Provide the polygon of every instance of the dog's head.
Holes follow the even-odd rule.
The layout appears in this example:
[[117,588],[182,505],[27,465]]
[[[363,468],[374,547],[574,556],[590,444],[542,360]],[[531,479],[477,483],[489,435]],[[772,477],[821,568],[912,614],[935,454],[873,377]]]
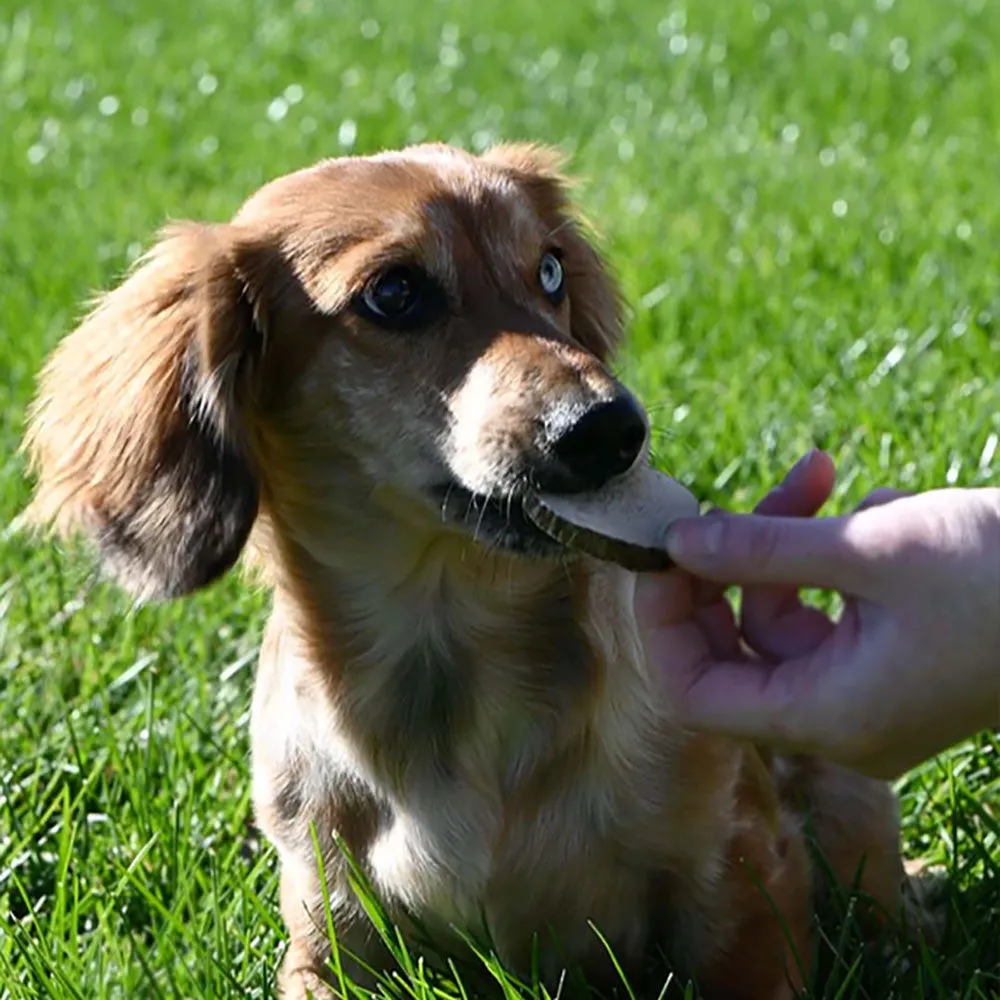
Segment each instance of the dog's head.
[[374,504],[433,531],[474,533],[482,543],[544,557],[557,549],[526,520],[519,501],[526,490],[576,491],[593,488],[630,467],[647,447],[647,421],[641,407],[604,367],[620,335],[620,307],[612,281],[571,211],[557,155],[534,146],[502,146],[480,157],[434,145],[370,157],[325,162],[268,184],[226,225],[174,225],[121,286],[105,298],[51,358],[31,415],[27,443],[39,478],[32,516],[92,533],[113,573],[139,597],[176,596],[209,584],[235,563],[261,508],[312,542],[352,506]]

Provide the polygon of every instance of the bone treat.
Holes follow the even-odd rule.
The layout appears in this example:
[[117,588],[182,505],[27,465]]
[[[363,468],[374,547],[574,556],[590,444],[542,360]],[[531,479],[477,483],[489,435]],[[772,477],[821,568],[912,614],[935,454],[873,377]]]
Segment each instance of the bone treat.
[[674,479],[648,466],[641,465],[596,491],[577,494],[530,494],[523,502],[527,515],[541,530],[568,548],[617,564],[632,572],[653,572],[666,570],[673,564],[664,548],[667,529],[677,519],[699,516],[699,503],[692,493]]

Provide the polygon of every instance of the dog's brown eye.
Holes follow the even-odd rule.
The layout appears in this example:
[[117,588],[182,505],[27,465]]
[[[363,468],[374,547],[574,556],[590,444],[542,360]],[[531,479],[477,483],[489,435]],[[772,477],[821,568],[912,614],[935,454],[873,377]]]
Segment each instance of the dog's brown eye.
[[539,268],[539,281],[543,290],[553,305],[559,305],[564,297],[564,273],[561,261],[555,253],[547,252],[542,257]]
[[377,314],[388,317],[398,316],[406,312],[412,305],[416,297],[419,285],[409,270],[401,268],[396,268],[378,277],[365,289],[363,296],[366,306]]
[[414,327],[426,322],[443,308],[444,297],[437,285],[424,273],[415,268],[396,266],[383,272],[370,281],[354,304],[357,311],[368,319],[383,326],[394,328]]

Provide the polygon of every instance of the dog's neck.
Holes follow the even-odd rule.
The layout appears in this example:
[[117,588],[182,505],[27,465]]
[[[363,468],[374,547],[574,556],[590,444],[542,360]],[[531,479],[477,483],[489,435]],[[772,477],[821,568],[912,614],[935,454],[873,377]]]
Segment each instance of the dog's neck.
[[317,550],[302,543],[288,527],[270,522],[267,543],[276,603],[297,650],[319,676],[345,730],[384,776],[400,776],[415,766],[447,771],[474,729],[478,750],[508,760],[522,751],[506,744],[523,740],[525,753],[548,752],[530,744],[553,741],[555,728],[569,733],[573,718],[582,718],[601,690],[600,668],[582,624],[590,579],[585,566],[540,561],[485,548],[463,534],[431,527],[421,530],[404,520],[380,519],[378,524],[365,524],[363,514],[337,539]]

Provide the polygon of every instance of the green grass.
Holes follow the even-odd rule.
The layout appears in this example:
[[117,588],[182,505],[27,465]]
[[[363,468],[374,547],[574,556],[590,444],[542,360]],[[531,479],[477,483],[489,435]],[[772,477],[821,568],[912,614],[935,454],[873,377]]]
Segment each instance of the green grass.
[[[688,0],[507,0],[499,5],[457,0],[246,0],[57,2],[5,0],[0,22],[0,529],[16,515],[29,495],[17,449],[34,374],[47,351],[72,325],[86,296],[114,281],[166,217],[223,218],[262,181],[325,156],[436,137],[478,147],[498,137],[553,140],[573,153],[585,209],[601,230],[630,302],[631,345],[621,367],[655,413],[658,457],[709,501],[744,509],[811,443],[830,449],[842,472],[834,506],[843,508],[880,483],[918,488],[997,481],[1000,422],[1000,5],[983,0]],[[194,600],[135,612],[76,556],[5,531],[0,548],[0,999],[268,998],[284,941],[276,906],[275,856],[251,828],[246,719],[266,599],[230,580]],[[817,997],[998,997],[1000,986],[1000,745],[985,736],[933,761],[901,782],[907,852],[944,863],[954,883],[950,936],[938,951],[911,954],[905,971],[857,948],[850,920],[833,922]],[[395,980],[398,996],[432,996],[419,970]]]

